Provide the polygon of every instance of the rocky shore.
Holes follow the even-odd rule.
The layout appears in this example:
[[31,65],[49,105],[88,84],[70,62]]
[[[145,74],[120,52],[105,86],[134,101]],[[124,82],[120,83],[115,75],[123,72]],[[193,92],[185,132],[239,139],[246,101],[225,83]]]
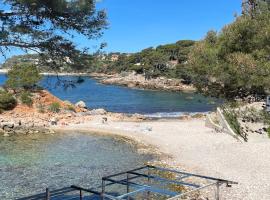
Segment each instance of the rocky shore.
[[[70,124],[80,124],[91,121],[96,120],[100,122],[106,123],[108,121],[142,121],[147,118],[139,114],[128,115],[121,113],[114,113],[108,112],[102,108],[89,110],[83,101],[80,101],[75,104],[73,104],[67,101],[63,101],[54,96],[47,91],[43,90],[38,92],[33,93],[33,106],[28,106],[19,102],[16,107],[12,110],[4,112],[0,114],[0,135],[1,133],[5,136],[9,136],[15,134],[21,134],[44,133],[49,133],[53,132],[51,128],[58,125],[63,126],[67,126]],[[54,111],[50,109],[51,104],[55,104],[59,105],[59,110]]]
[[197,91],[196,90],[193,85],[187,85],[182,83],[180,79],[169,79],[164,77],[160,77],[148,79],[145,79],[144,75],[133,73],[135,72],[126,73],[128,72],[124,72],[120,74],[112,74],[108,75],[108,74],[97,73],[93,73],[92,72],[91,77],[98,78],[101,83],[105,84],[109,84],[120,85],[132,88],[138,88],[156,90],[176,91],[191,92]]
[[[193,116],[182,116],[181,118],[170,120],[149,120],[145,117],[139,114],[129,115],[118,113],[110,113],[103,109],[95,109],[91,110],[87,109],[85,103],[80,101],[75,104],[61,100],[46,91],[42,90],[33,94],[33,106],[29,107],[19,102],[17,106],[12,110],[3,112],[0,116],[0,129],[4,136],[10,136],[13,134],[36,134],[40,133],[49,134],[60,131],[64,132],[68,131],[77,132],[97,133],[117,135],[126,137],[139,143],[152,148],[156,148],[156,151],[169,156],[168,159],[161,161],[165,164],[175,168],[201,174],[228,179],[239,182],[239,184],[229,188],[222,188],[222,199],[269,199],[269,176],[270,157],[268,152],[270,141],[265,134],[250,134],[248,143],[244,143],[240,142],[229,135],[222,132],[216,132],[214,129],[205,127],[205,119],[204,115],[200,114]],[[47,108],[53,103],[58,103],[61,107],[58,112],[53,112]],[[207,197],[215,191],[207,191],[202,195]],[[40,105],[43,105],[42,110]],[[248,176],[252,174],[255,176]]]

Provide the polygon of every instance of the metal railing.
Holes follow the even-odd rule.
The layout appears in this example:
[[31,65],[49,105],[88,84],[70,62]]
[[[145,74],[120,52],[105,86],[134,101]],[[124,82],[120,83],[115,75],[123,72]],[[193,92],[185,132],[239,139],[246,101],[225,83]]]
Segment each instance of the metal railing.
[[[138,195],[145,195],[143,199],[149,199],[151,193],[152,194],[163,196],[168,200],[175,200],[210,187],[215,187],[215,199],[220,200],[220,187],[223,185],[230,187],[238,182],[213,177],[196,174],[165,168],[148,165],[124,172],[123,172],[103,177],[101,186],[96,189],[88,189],[78,186],[73,185],[69,187],[51,191],[47,188],[45,193],[40,194],[29,197],[18,199],[21,200],[38,200],[42,199],[49,200],[67,200],[76,199],[83,200],[86,196],[88,200],[92,195],[102,200],[113,200],[128,199],[135,197]],[[114,186],[123,187],[125,188],[123,193],[112,193],[107,191],[107,187]],[[171,190],[168,185],[182,186],[184,189],[180,191]],[[164,173],[168,173],[173,176],[169,178],[161,174]],[[194,179],[199,179],[198,183],[194,183]],[[205,184],[201,184],[204,180]],[[71,193],[73,195],[67,195]]]

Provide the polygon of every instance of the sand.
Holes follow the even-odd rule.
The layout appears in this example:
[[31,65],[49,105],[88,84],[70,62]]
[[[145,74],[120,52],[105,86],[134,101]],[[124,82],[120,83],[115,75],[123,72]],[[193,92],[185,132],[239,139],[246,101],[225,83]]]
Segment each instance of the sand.
[[205,127],[205,119],[177,120],[138,122],[109,122],[104,125],[98,117],[96,120],[74,125],[53,127],[56,130],[71,130],[115,134],[128,137],[138,142],[156,147],[159,152],[170,155],[172,158],[166,162],[173,167],[180,168],[186,171],[203,174],[204,175],[218,177],[239,182],[239,184],[235,185],[231,188],[223,188],[221,199],[229,199],[270,200],[270,140],[264,135],[251,135],[248,143],[241,143],[225,133],[218,133],[209,128]]

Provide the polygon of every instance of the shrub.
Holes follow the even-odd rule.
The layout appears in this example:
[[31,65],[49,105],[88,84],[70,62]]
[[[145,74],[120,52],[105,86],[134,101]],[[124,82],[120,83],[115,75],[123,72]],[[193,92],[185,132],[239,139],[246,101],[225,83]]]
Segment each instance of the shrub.
[[223,113],[226,120],[229,124],[231,128],[232,128],[234,132],[240,136],[246,141],[248,140],[246,134],[244,133],[238,120],[238,116],[236,112],[232,109],[227,107],[226,109],[226,107],[222,107]]
[[76,112],[76,111],[73,105],[67,105],[66,107],[66,111],[67,110],[71,111]]
[[13,109],[16,105],[17,104],[16,99],[12,96],[13,95],[5,91],[0,91],[0,110],[9,110]]
[[61,108],[60,104],[57,102],[53,102],[55,103],[51,103],[49,106],[48,110],[52,112],[56,113],[60,112],[60,108]]
[[8,72],[7,76],[8,78],[6,82],[6,86],[11,88],[14,89],[24,88],[25,89],[31,89],[35,87],[37,83],[41,80],[42,77],[39,73],[39,71],[36,66],[32,65],[19,65],[21,66],[16,65],[12,67],[12,69]]
[[32,94],[29,92],[25,91],[21,93],[20,98],[21,102],[24,104],[25,104],[30,107],[31,105],[32,107],[33,102],[32,98]]
[[270,138],[270,127],[268,127],[267,130],[268,137]]
[[263,123],[270,126],[270,113],[265,110],[264,109],[261,113],[261,116]]
[[42,104],[38,104],[37,107],[39,113],[45,113],[45,106]]

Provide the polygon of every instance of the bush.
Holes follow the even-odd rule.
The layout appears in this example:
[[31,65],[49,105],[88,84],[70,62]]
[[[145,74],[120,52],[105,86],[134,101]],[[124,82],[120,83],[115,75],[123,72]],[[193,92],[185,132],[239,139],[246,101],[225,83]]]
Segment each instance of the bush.
[[39,113],[45,113],[45,106],[42,104],[38,104],[37,108]]
[[13,95],[5,91],[0,91],[0,110],[9,110],[13,109],[16,105],[17,104],[16,99],[12,96]]
[[30,105],[31,107],[33,103],[32,98],[32,94],[30,92],[24,91],[26,92],[22,92],[20,98],[22,103],[25,104],[30,107]]
[[60,112],[60,108],[61,108],[60,104],[57,102],[53,102],[55,103],[51,103],[49,106],[48,110],[52,112],[56,113]]
[[66,111],[67,110],[71,111],[76,112],[76,111],[73,105],[67,105],[66,107]]
[[227,108],[223,106],[222,108],[224,116],[226,120],[229,124],[230,126],[236,134],[240,136],[246,141],[248,140],[246,134],[244,133],[238,120],[238,117],[237,112],[230,108]]
[[268,137],[270,138],[270,127],[268,127],[267,130]]
[[270,126],[270,113],[265,110],[264,109],[261,113],[261,115],[263,123]]
[[41,79],[42,77],[39,73],[39,71],[36,66],[32,65],[23,65],[23,64],[19,66],[17,65],[13,66],[7,75],[8,78],[6,82],[6,86],[13,89],[20,89],[18,88],[30,89],[34,88]]

